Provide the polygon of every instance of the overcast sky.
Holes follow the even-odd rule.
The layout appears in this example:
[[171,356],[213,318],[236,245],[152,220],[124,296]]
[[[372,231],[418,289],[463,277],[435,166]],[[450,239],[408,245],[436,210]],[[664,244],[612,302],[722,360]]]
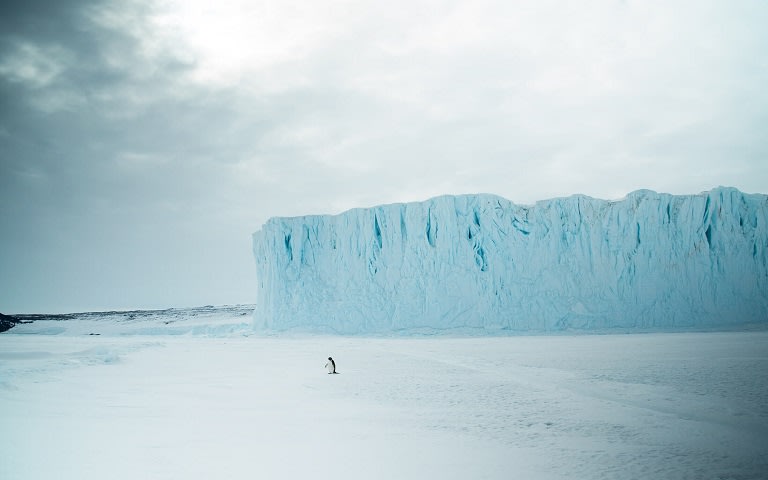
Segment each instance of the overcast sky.
[[696,193],[721,185],[762,193],[768,192],[768,1],[729,1],[501,1],[79,0],[5,0],[0,7],[0,312],[9,313],[172,307],[254,302],[257,288],[250,236],[270,217],[339,213],[349,208],[426,199],[441,194],[494,193],[519,203],[580,193],[600,198],[619,198],[640,187],[668,193]]

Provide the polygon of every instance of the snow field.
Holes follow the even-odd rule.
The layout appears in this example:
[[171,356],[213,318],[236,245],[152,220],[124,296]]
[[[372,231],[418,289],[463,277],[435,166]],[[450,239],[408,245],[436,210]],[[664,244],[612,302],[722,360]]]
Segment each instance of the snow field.
[[[768,332],[481,338],[413,338],[295,337],[106,336],[2,334],[0,344],[0,478],[7,479],[226,479],[279,478],[346,479],[372,478],[679,479],[768,479]],[[339,375],[327,375],[322,367],[330,354],[337,362]]]

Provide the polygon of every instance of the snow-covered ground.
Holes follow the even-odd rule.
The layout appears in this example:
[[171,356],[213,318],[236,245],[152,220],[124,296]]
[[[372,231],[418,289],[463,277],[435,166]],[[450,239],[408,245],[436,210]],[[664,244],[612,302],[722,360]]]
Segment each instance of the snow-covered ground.
[[[688,479],[768,479],[768,332],[681,333],[483,338],[375,338],[316,336],[261,336],[253,334],[238,311],[186,317],[174,313],[132,318],[115,314],[22,324],[0,336],[0,479],[255,479],[274,478],[349,479]],[[329,354],[337,361],[340,375],[327,375],[323,367]]]

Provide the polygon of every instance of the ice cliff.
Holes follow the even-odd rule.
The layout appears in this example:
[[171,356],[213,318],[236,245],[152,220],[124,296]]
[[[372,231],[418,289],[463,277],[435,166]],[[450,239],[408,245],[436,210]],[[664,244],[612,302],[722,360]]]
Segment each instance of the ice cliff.
[[258,293],[254,321],[257,329],[278,330],[297,329],[351,334],[476,328],[480,332],[621,329],[716,328],[768,322],[768,195],[746,194],[732,188],[719,188],[697,195],[676,196],[644,190],[631,193],[621,201],[607,201],[579,195],[518,205],[492,194],[445,196],[421,202],[351,210],[338,215],[270,219],[252,238],[258,278]]

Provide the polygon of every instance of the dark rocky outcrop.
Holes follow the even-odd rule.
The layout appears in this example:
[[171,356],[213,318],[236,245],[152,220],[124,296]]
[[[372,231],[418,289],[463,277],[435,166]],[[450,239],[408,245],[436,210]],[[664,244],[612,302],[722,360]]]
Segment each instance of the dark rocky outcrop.
[[10,329],[16,325],[20,321],[13,316],[5,315],[0,312],[0,333],[4,332]]

